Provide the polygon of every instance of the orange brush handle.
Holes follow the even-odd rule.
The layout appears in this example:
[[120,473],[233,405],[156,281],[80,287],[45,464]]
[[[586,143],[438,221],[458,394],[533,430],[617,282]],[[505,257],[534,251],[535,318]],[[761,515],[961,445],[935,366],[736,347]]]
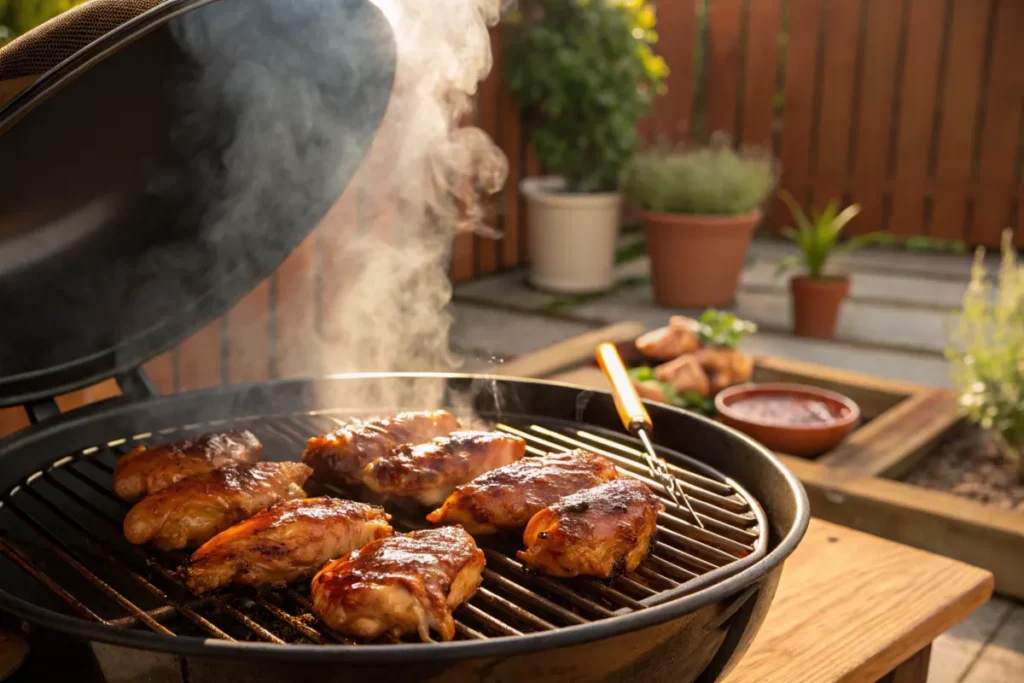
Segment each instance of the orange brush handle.
[[624,426],[632,433],[639,429],[643,429],[650,432],[652,428],[652,421],[637,392],[628,374],[624,363],[615,346],[610,343],[603,343],[598,346],[596,355],[599,365],[610,383],[616,407]]

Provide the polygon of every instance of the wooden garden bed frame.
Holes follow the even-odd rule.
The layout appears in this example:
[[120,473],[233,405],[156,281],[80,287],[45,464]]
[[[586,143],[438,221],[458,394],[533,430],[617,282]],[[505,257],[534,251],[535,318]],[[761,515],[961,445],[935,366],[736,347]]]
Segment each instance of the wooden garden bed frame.
[[[780,454],[780,458],[802,480],[810,498],[813,516],[989,569],[995,575],[997,592],[1024,599],[1024,514],[990,507],[944,492],[926,489],[899,481],[938,441],[961,421],[954,392],[928,387],[777,357],[763,356],[755,358],[756,381],[781,381],[805,383],[837,391],[855,400],[869,420],[835,449],[813,460]],[[628,342],[647,330],[642,324],[629,322],[603,328],[510,361],[500,368],[503,375],[543,378],[601,389],[608,387],[600,371],[590,365],[598,342]]]

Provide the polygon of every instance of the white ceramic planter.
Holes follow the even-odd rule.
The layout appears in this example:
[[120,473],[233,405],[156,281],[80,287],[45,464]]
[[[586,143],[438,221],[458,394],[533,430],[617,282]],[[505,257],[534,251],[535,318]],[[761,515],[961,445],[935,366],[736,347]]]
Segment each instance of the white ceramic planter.
[[562,293],[585,293],[606,290],[612,286],[614,261],[622,207],[622,195],[616,192],[579,194],[562,192],[565,183],[561,178],[546,176],[523,179],[520,188],[526,199],[531,283],[540,289]]

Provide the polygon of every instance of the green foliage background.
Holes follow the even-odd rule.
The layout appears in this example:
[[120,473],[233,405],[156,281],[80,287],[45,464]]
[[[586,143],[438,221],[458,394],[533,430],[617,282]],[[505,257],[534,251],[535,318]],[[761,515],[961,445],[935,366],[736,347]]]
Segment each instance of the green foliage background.
[[9,41],[55,16],[87,0],[0,0],[0,45]]
[[649,110],[656,96],[664,91],[665,62],[654,53],[656,16],[653,7],[644,0],[521,0],[518,13],[506,22],[510,29],[505,61],[510,90],[530,121],[530,135],[542,164],[550,172],[565,177],[570,191],[585,192],[615,190],[621,171],[638,147],[637,122]]

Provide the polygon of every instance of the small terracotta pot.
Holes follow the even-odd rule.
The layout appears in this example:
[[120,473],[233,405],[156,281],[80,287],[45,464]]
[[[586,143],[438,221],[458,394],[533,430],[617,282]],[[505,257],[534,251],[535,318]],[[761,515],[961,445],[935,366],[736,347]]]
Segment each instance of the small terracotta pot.
[[[716,395],[715,402],[718,420],[746,434],[772,450],[790,455],[809,457],[820,455],[838,445],[849,433],[860,418],[860,408],[850,399],[837,393],[807,385],[783,383],[748,383],[727,388]],[[821,424],[807,425],[764,422],[749,418],[736,411],[732,406],[746,399],[766,397],[792,398],[817,401],[825,404],[834,419]]]
[[848,297],[850,289],[849,279],[845,277],[813,278],[806,276],[793,277],[790,283],[792,298],[792,311],[795,336],[828,339],[834,338],[838,317],[842,302]]
[[746,214],[731,216],[709,216],[647,212],[642,213],[646,241],[651,260],[653,290],[655,299],[659,305],[674,308],[724,306],[733,300],[744,264],[747,247],[755,229],[762,217],[760,209]]

